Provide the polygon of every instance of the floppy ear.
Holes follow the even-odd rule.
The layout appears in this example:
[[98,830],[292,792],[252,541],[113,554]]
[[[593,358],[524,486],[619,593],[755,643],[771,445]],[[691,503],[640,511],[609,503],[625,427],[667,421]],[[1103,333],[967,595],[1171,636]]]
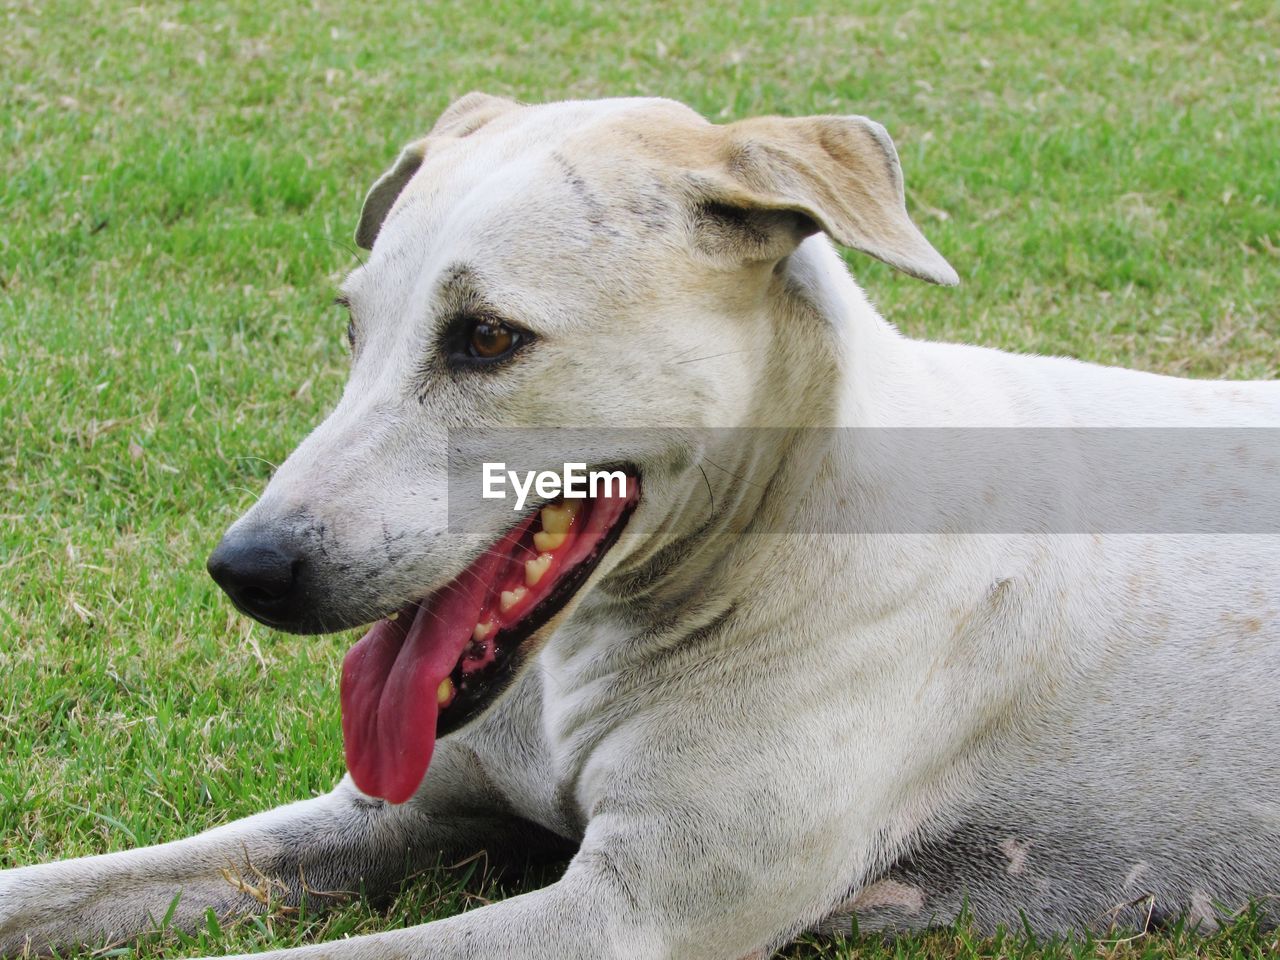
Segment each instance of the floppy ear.
[[404,187],[421,166],[427,147],[427,137],[405,146],[394,165],[375,182],[366,195],[355,234],[356,245],[364,249],[371,249],[384,220]]
[[721,222],[736,217],[756,239],[772,239],[759,250],[783,255],[808,234],[821,230],[841,245],[866,253],[915,277],[947,286],[959,283],[957,273],[929,243],[907,216],[900,163],[890,136],[881,125],[861,116],[795,118],[765,117],[745,120],[723,127],[724,153],[716,169],[699,171],[695,189],[707,205],[703,211]]
[[443,138],[458,139],[471,134],[495,117],[517,106],[514,101],[473,91],[455,101],[439,117],[427,137],[406,146],[393,166],[374,183],[365,198],[355,236],[357,246],[370,250],[387,215],[405,186],[421,166],[431,144]]

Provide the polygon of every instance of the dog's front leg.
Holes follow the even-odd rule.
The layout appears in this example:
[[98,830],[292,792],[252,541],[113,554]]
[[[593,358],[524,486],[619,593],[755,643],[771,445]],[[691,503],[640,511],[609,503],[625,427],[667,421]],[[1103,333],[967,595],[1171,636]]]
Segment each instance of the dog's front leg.
[[446,960],[638,960],[674,956],[662,947],[664,939],[640,925],[633,905],[621,900],[603,883],[583,876],[575,879],[568,875],[553,885],[438,921],[397,930],[283,950],[221,958],[215,960]]
[[629,903],[611,879],[572,867],[563,879],[543,889],[511,898],[440,921],[392,931],[290,949],[216,959],[221,960],[464,960],[644,960],[685,955],[672,953],[657,928],[659,917],[641,916],[635,903]]
[[0,872],[0,956],[13,956],[27,947],[43,952],[126,940],[148,930],[167,914],[175,927],[189,930],[202,922],[210,908],[219,916],[259,913],[281,903],[295,904],[304,898],[313,909],[346,892],[376,893],[397,883],[409,872],[482,848],[530,843],[532,828],[504,817],[471,751],[460,745],[442,741],[420,794],[405,805],[394,806],[363,796],[345,780],[329,795],[280,808],[168,844]]
[[832,875],[822,856],[814,856],[814,836],[806,840],[786,824],[779,830],[743,819],[714,822],[715,810],[679,811],[657,806],[653,817],[621,818],[612,813],[591,823],[582,846],[561,880],[540,890],[491,904],[450,918],[411,928],[226,960],[596,960],[738,960],[763,957],[817,916],[813,907],[829,898]]

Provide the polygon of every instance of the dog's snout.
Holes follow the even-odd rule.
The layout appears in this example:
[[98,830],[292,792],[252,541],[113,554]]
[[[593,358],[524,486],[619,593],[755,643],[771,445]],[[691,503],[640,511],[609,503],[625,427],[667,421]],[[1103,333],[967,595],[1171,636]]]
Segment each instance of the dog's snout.
[[300,584],[304,559],[301,552],[289,538],[263,530],[243,532],[231,531],[224,537],[207,561],[207,571],[241,611],[269,625],[288,626],[297,616],[302,600]]

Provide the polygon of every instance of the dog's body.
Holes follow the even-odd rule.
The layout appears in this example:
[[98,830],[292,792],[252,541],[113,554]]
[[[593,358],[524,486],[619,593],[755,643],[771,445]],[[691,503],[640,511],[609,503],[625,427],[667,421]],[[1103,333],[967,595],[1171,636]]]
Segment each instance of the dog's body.
[[[796,455],[826,428],[1274,427],[1280,424],[1280,384],[1187,381],[1079,363],[905,340],[875,314],[827,241],[792,222],[750,222],[748,237],[699,247],[711,261],[736,244],[783,245],[744,268],[635,261],[664,228],[679,201],[653,192],[646,163],[609,181],[608,147],[630,128],[661,155],[692,120],[668,104],[645,102],[520,108],[489,98],[467,98],[446,115],[432,137],[459,141],[488,128],[492,142],[448,166],[370,196],[378,244],[357,290],[366,316],[402,314],[459,261],[569,338],[602,337],[601,370],[558,368],[570,406],[535,410],[525,422],[770,428],[776,446],[742,445],[733,431],[698,452],[709,473],[648,471],[642,510],[661,511],[663,537],[639,537],[608,558],[511,687],[478,721],[441,741],[418,795],[399,806],[367,798],[346,781],[332,793],[167,846],[0,873],[0,952],[134,934],[171,907],[175,924],[199,924],[206,912],[262,910],[248,888],[271,880],[279,894],[391,887],[412,870],[479,849],[578,848],[563,878],[549,887],[430,925],[300,950],[350,959],[498,957],[734,958],[764,954],[807,928],[917,928],[967,912],[981,928],[1096,929],[1185,914],[1202,923],[1280,888],[1280,710],[1280,537],[1178,533],[894,532],[895,479],[837,446]],[[376,357],[359,357],[343,403],[279,473],[249,522],[306,512],[352,555],[377,554],[389,570],[359,602],[377,615],[461,565],[462,551],[395,562],[359,540],[369,507],[345,486],[361,462],[388,461],[408,443],[381,380],[411,337],[385,319]],[[863,249],[931,279],[949,280],[947,265],[902,237],[877,250],[877,225]],[[496,422],[517,417],[540,374],[490,392]],[[873,534],[816,532],[835,503],[853,508]],[[425,543],[441,521],[376,513]],[[941,492],[937,516],[969,516],[975,505]],[[409,399],[448,421],[438,390]],[[526,216],[514,224],[485,214],[519,201]],[[848,230],[805,205],[803,211],[848,244]],[[319,505],[341,494],[351,526]],[[564,300],[601,326],[553,314]],[[599,163],[564,132],[577,130],[601,152]],[[766,517],[778,533],[743,534]],[[559,168],[558,187],[528,192]],[[557,245],[554,264],[526,254]],[[980,480],[1001,496],[996,468]],[[672,330],[643,312],[679,318]],[[389,466],[390,480],[421,464]]]

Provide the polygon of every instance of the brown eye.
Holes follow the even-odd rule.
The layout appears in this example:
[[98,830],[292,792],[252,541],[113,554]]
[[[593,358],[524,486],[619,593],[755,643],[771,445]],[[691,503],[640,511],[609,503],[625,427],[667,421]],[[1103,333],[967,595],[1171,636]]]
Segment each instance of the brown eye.
[[520,334],[505,324],[489,321],[478,321],[471,327],[468,345],[468,351],[473,358],[484,360],[492,360],[497,359],[511,352],[520,342]]
[[537,341],[537,336],[518,326],[495,318],[465,314],[455,318],[445,329],[440,344],[446,363],[454,370],[502,365],[522,349]]

